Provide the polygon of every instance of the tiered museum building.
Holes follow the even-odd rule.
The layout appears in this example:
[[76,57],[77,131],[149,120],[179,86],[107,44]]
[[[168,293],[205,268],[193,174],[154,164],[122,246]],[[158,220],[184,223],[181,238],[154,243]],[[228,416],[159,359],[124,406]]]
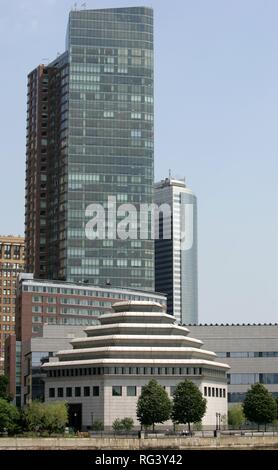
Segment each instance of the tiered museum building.
[[171,397],[178,383],[186,379],[192,380],[199,388],[207,400],[207,409],[203,421],[203,426],[215,428],[216,418],[220,415],[224,420],[227,413],[227,382],[226,375],[229,365],[215,361],[215,353],[202,349],[202,341],[189,337],[189,331],[186,327],[178,325],[174,317],[165,313],[163,306],[156,302],[132,301],[128,302],[118,302],[113,305],[114,312],[99,317],[100,324],[85,328],[86,337],[71,340],[72,349],[58,352],[51,362],[44,364],[43,368],[46,373],[45,384],[45,401],[65,400],[69,405],[70,425],[78,429],[90,429],[95,421],[101,421],[106,429],[110,429],[116,418],[133,417],[136,426],[140,426],[136,416],[136,406],[142,387],[154,377],[167,391]]

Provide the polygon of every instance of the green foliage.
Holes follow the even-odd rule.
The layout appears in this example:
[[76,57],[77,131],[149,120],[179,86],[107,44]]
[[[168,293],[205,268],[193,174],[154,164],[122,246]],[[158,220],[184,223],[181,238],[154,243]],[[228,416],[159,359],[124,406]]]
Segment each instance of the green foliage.
[[123,428],[122,421],[118,418],[116,419],[115,419],[112,425],[113,430],[116,432],[123,430]]
[[155,423],[162,423],[168,420],[170,417],[172,406],[171,401],[163,387],[154,379],[151,379],[148,384],[142,387],[142,391],[137,404],[137,416],[139,421],[143,426],[147,426],[152,425],[154,430]]
[[187,423],[190,431],[190,423],[196,423],[201,421],[206,411],[206,399],[202,395],[199,389],[193,382],[188,380],[184,380],[184,381],[178,384],[174,393],[173,402],[172,418],[174,422],[186,424]]
[[68,421],[68,413],[67,404],[64,402],[58,401],[60,402],[43,403],[36,401],[34,401],[28,405],[24,411],[24,419],[28,431],[33,431],[41,433],[62,433]]
[[0,398],[10,401],[13,399],[12,395],[8,393],[8,377],[5,375],[0,375]]
[[134,422],[132,418],[130,417],[127,417],[123,418],[121,422],[124,430],[128,432],[131,431],[134,426]]
[[99,420],[95,420],[92,425],[92,430],[97,431],[102,431],[104,430],[104,426],[102,422]]
[[0,431],[8,430],[7,431],[9,434],[14,433],[17,429],[19,418],[20,416],[16,406],[10,403],[6,400],[2,398],[0,398]]
[[277,416],[277,405],[276,401],[272,396],[270,392],[261,384],[258,383],[254,385],[253,384],[250,390],[246,393],[246,397],[243,403],[243,411],[246,417],[249,421],[254,422],[258,424],[264,424],[271,423]]
[[118,418],[113,422],[112,427],[115,432],[124,431],[128,432],[131,431],[134,426],[134,422],[132,418],[128,417],[126,417],[121,420]]
[[235,405],[228,410],[228,424],[236,428],[238,428],[242,425],[245,420],[245,418],[242,405],[240,403],[239,405]]

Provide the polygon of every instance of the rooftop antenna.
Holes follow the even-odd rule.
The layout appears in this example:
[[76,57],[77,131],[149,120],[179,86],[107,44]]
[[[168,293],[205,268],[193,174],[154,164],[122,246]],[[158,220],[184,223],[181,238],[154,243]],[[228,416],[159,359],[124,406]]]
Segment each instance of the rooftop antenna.
[[74,10],[78,9],[77,8],[77,2],[75,2],[74,5]]
[[86,8],[86,2],[85,2],[81,4],[81,8],[82,6],[85,10]]

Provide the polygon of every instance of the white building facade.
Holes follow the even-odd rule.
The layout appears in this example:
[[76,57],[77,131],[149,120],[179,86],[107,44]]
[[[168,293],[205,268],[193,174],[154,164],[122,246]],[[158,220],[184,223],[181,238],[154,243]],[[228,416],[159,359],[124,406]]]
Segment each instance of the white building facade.
[[[137,427],[141,426],[136,417],[136,406],[143,386],[147,384],[151,378],[155,378],[165,389],[171,397],[177,385],[185,379],[193,380],[207,400],[207,409],[202,424],[208,428],[215,428],[216,414],[221,415],[224,421],[227,414],[227,384],[226,373],[229,368],[226,364],[215,361],[215,353],[201,349],[202,341],[188,337],[189,330],[182,326],[177,325],[174,317],[165,313],[163,305],[153,302],[119,302],[113,305],[114,313],[102,315],[99,319],[101,324],[85,328],[86,337],[71,340],[73,349],[57,352],[57,360],[44,364],[43,368],[47,376],[45,380],[45,401],[66,400],[69,405],[70,424],[78,429],[90,429],[95,421],[101,421],[106,429],[110,429],[116,418],[132,417]],[[169,422],[164,424],[169,428]]]

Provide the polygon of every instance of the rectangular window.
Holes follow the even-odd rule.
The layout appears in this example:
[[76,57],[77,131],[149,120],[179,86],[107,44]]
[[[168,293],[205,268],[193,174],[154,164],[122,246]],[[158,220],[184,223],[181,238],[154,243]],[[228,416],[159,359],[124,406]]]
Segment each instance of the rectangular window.
[[216,396],[215,395],[215,389],[213,386],[212,391],[212,397]]
[[227,390],[223,389],[223,398],[226,398],[226,391]]
[[67,387],[66,390],[66,397],[72,397],[72,388],[71,387]]
[[58,391],[58,397],[61,398],[63,397],[64,393],[63,392],[63,388],[60,388],[59,386]]
[[112,396],[122,396],[122,386],[112,386]]
[[218,388],[215,389],[216,395],[217,398],[218,396]]
[[49,388],[49,396],[50,398],[54,398],[55,396],[55,388]]
[[93,396],[99,396],[99,386],[93,386]]
[[170,386],[170,396],[174,396],[174,394],[176,390],[176,386]]
[[207,388],[205,385],[204,390],[204,396],[207,396]]
[[135,396],[137,395],[137,391],[136,386],[127,386],[127,396]]
[[81,395],[81,387],[75,387],[75,397],[80,397]]
[[84,397],[89,397],[90,395],[90,387],[89,386],[85,386],[84,389]]
[[211,397],[211,387],[208,387],[208,397]]

